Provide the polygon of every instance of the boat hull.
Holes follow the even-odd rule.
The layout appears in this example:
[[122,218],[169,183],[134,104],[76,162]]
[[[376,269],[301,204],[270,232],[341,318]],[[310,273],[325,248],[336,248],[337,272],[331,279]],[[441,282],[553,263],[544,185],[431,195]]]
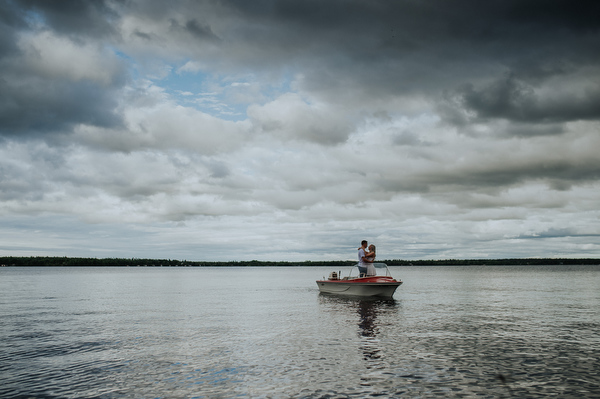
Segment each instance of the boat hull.
[[316,282],[321,293],[369,297],[382,297],[391,298],[396,290],[402,283],[391,278],[379,277],[373,278],[360,278],[345,280],[319,280]]

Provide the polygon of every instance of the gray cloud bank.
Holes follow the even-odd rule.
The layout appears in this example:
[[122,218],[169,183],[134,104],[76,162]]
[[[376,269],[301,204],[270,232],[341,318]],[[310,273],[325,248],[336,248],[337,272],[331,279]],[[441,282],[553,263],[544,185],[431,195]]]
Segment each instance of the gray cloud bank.
[[590,1],[426,1],[211,1],[4,1],[0,2],[0,216],[2,222],[0,253],[19,255],[128,256],[224,260],[245,259],[292,260],[353,258],[355,244],[364,238],[377,242],[383,258],[590,257],[599,255],[597,195],[600,175],[600,142],[599,3]]

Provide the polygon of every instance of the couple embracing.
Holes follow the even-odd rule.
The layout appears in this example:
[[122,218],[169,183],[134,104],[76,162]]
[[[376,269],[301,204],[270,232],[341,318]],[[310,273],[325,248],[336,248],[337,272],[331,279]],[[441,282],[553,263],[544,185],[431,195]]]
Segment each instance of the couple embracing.
[[367,249],[368,242],[364,239],[361,243],[361,246],[358,250],[358,265],[359,273],[362,277],[363,275],[370,276],[375,276],[376,274],[375,268],[373,264],[376,255],[375,250],[376,250],[375,245],[371,244]]

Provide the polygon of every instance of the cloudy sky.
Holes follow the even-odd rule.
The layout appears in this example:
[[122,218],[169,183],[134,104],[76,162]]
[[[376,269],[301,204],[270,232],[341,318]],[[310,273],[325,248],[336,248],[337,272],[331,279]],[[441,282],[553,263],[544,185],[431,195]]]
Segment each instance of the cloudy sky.
[[361,239],[377,244],[379,259],[510,258],[519,257],[599,257],[600,249],[600,5],[597,1],[511,0],[468,1],[286,0],[162,1],[120,0],[90,1],[0,0],[0,256],[142,257],[199,260],[282,260],[289,261],[354,259]]

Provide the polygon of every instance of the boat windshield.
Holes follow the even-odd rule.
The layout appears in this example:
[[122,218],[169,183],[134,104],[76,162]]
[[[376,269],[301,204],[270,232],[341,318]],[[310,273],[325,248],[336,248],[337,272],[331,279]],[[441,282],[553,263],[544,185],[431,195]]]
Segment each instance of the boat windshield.
[[[389,276],[391,277],[387,264],[379,262],[374,262],[373,265],[375,269],[377,277],[378,276]],[[359,276],[358,266],[357,264],[352,267],[352,268],[350,272],[349,277],[355,277]]]

